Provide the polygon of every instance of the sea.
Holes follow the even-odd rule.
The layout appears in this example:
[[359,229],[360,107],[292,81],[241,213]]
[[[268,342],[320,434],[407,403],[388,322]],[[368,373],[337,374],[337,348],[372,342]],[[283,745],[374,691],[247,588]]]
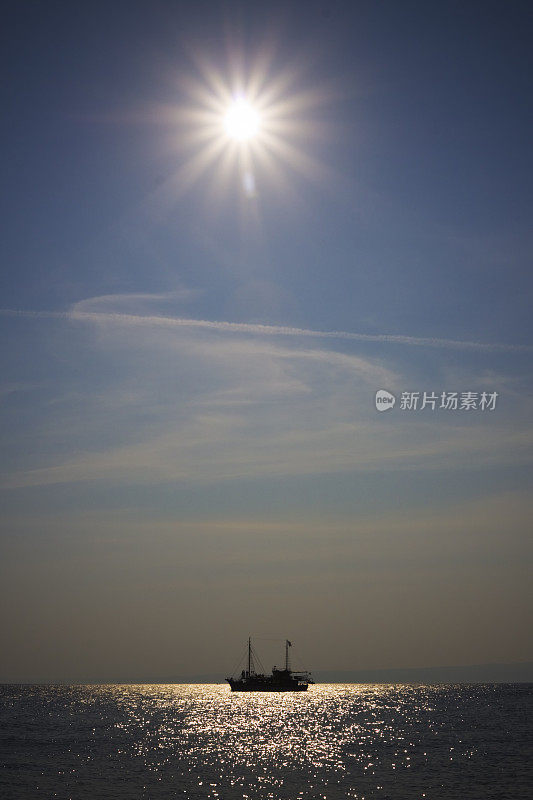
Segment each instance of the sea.
[[370,684],[325,684],[311,686],[307,693],[230,693],[228,685],[204,684],[200,685],[5,685],[0,687],[0,799],[5,800],[101,800],[169,800],[174,798],[232,800],[367,800],[378,798],[385,800],[530,800],[533,796],[532,742],[533,684],[442,685]]

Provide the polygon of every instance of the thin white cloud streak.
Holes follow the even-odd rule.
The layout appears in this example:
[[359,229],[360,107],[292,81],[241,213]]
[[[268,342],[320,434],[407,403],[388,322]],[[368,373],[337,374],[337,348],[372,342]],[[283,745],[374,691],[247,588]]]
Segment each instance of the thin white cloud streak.
[[[89,323],[101,336],[100,346],[107,357],[118,342],[120,355],[131,350],[137,357],[110,377],[104,369],[102,385],[89,384],[86,404],[75,403],[71,413],[45,414],[46,433],[64,443],[45,465],[39,458],[27,458],[26,469],[3,474],[0,484],[5,489],[102,481],[138,484],[166,483],[176,481],[211,482],[262,476],[325,474],[334,472],[504,466],[530,463],[531,437],[512,420],[511,425],[499,415],[489,425],[477,424],[469,429],[451,418],[429,423],[404,417],[393,427],[376,415],[372,403],[374,389],[380,385],[395,389],[401,377],[373,360],[324,348],[293,346],[302,329],[197,320],[87,309],[92,304],[109,308],[109,297],[79,303],[69,314],[57,312],[10,312],[21,316],[59,318],[70,324]],[[139,340],[147,341],[157,349],[137,358]],[[64,440],[70,423],[71,453],[65,453]],[[78,429],[94,431],[94,440],[78,436]],[[290,339],[273,341],[268,335],[287,335]],[[136,413],[140,407],[150,410],[152,417]],[[112,429],[121,433],[115,437],[101,434]],[[321,333],[302,330],[305,337]],[[213,333],[200,335],[205,328]],[[174,335],[189,330],[189,335]],[[169,356],[159,360],[158,353]]]
[[[330,367],[336,367],[347,375],[355,375],[373,385],[384,384],[392,386],[397,383],[398,377],[393,371],[362,357],[324,349],[292,349],[285,345],[278,346],[250,340],[228,341],[224,340],[219,342],[199,343],[189,344],[189,350],[193,349],[194,353],[205,358],[214,357],[231,361],[237,358],[251,360],[261,357],[272,360],[310,362],[322,363]],[[248,387],[254,394],[271,390],[277,374],[265,374],[265,367],[263,364],[261,376],[258,375]],[[296,384],[292,377],[289,383],[303,391],[310,391],[310,387],[300,380]],[[283,376],[282,386],[287,387],[287,376]]]
[[[379,427],[346,423],[318,430],[283,431],[277,435],[270,433],[256,434],[244,418],[228,415],[203,415],[195,418],[186,431],[165,434],[146,441],[77,457],[57,465],[7,474],[0,481],[0,489],[11,489],[102,481],[117,484],[127,483],[145,485],[183,481],[209,483],[254,477],[315,475],[347,472],[397,470],[484,468],[497,466],[530,464],[533,436],[500,428],[492,431],[490,436],[483,430],[471,431],[467,437],[463,429],[450,430],[442,437],[413,441],[401,431],[387,439],[379,439]],[[383,445],[376,450],[376,441]]]
[[0,315],[4,316],[51,319],[59,319],[100,324],[112,323],[118,325],[215,330],[219,332],[267,336],[301,337],[395,344],[419,347],[492,352],[533,352],[533,345],[493,343],[391,334],[369,334],[346,331],[323,331],[286,326],[206,320],[156,315],[127,314],[118,312],[87,311],[81,310],[86,301],[77,304],[68,312],[39,311],[0,309]]
[[56,319],[69,320],[69,312],[45,311],[22,310],[12,309],[0,309],[0,315],[6,317],[44,319]]
[[130,293],[101,295],[93,297],[87,300],[76,303],[72,308],[77,308],[87,303],[105,308],[118,303],[122,305],[135,304],[139,306],[140,304],[178,302],[188,302],[196,298],[201,293],[197,290],[183,288],[161,293]]

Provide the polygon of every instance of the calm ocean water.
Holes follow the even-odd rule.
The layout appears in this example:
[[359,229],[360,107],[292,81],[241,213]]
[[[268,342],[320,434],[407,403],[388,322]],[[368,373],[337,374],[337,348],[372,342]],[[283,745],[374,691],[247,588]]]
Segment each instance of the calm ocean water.
[[483,800],[532,798],[533,792],[532,751],[533,685],[441,685],[314,685],[307,694],[230,694],[228,686],[214,685],[0,686],[0,797],[4,800],[27,800],[57,798],[64,800],[202,798],[265,800],[338,800],[348,798]]

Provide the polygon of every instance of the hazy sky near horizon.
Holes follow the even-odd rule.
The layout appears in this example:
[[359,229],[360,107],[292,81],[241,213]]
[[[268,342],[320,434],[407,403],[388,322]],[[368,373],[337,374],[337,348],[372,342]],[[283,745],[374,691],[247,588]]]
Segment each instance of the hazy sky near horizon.
[[[118,679],[229,671],[249,633],[291,637],[311,669],[364,669],[530,660],[532,472],[532,139],[533,11],[528,3],[435,2],[180,3],[154,2],[11,4],[4,23],[3,208],[0,393],[2,530],[0,539],[3,648],[0,681]],[[264,128],[250,150],[227,141],[218,115],[229,97],[248,87],[263,110]],[[497,393],[494,409],[439,409],[441,392]],[[401,409],[402,392],[436,393],[436,408]],[[373,401],[379,388],[396,394],[395,408],[379,414]]]

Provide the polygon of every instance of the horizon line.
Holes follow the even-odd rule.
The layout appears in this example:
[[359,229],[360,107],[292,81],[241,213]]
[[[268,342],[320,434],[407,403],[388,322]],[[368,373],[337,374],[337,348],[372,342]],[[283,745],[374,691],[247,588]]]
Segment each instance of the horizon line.
[[[467,673],[476,670],[524,670],[530,673],[529,679],[509,680],[498,680],[482,678],[457,680],[453,682],[478,683],[533,683],[533,660],[509,662],[485,662],[473,664],[457,664],[445,666],[388,667],[346,669],[318,669],[309,671],[312,676],[333,676],[316,682],[323,684],[350,683],[423,683],[428,681],[405,677],[405,673],[440,673],[463,671]],[[0,681],[0,685],[102,685],[125,684],[137,685],[144,684],[156,685],[171,684],[223,684],[227,681],[220,671],[220,678],[214,679],[214,673],[195,673],[148,677],[123,680],[96,679],[68,680],[64,679],[28,680],[29,679]],[[390,676],[391,673],[403,674],[403,678],[397,679],[380,680],[362,676]],[[360,679],[342,680],[343,675],[347,677],[359,675]],[[447,683],[447,681],[436,679],[435,683]]]

